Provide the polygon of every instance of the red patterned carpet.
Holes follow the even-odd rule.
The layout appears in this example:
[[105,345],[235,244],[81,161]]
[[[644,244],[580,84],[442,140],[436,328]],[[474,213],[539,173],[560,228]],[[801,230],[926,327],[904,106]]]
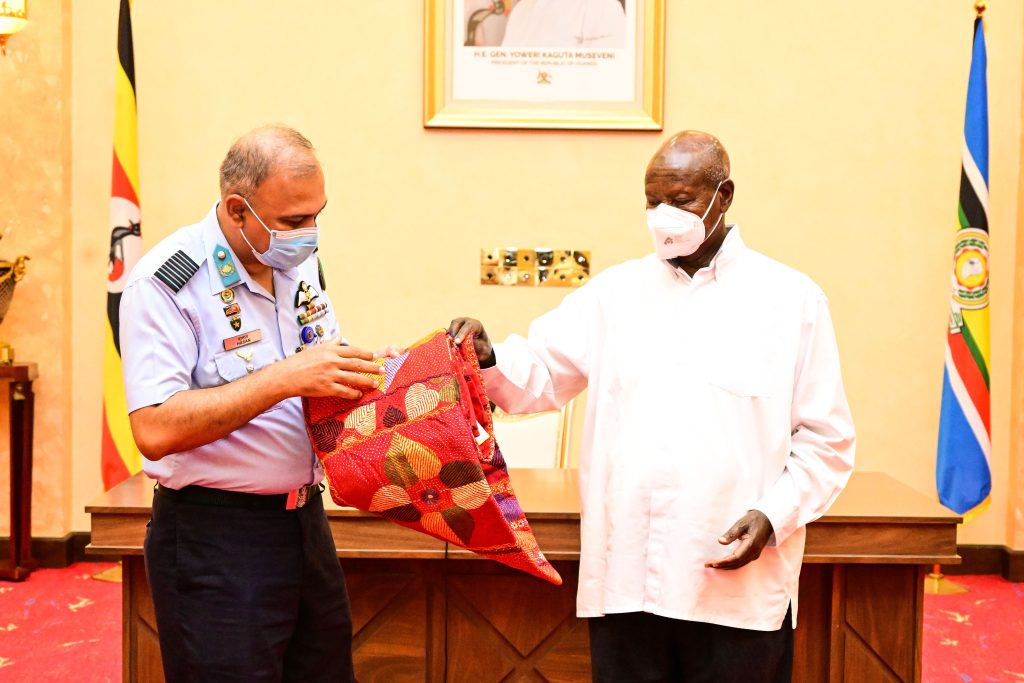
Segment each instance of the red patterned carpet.
[[[0,582],[0,683],[34,683],[38,681],[73,681],[77,683],[112,683],[121,680],[121,585],[93,580],[91,575],[112,565],[81,562],[65,569],[36,571],[25,583]],[[1024,683],[1024,584],[1014,584],[992,576],[964,576],[951,579],[970,588],[969,594],[925,597],[923,683]]]
[[26,581],[18,583],[0,581],[0,682],[34,683],[40,681],[55,681],[83,683],[113,683],[121,680],[121,585],[93,580],[91,575],[112,565],[96,563],[78,563],[64,569],[35,571]]
[[970,589],[968,593],[953,595],[925,595],[923,681],[927,683],[953,683],[1024,682],[1024,584],[1008,582],[997,576],[954,576],[949,579]]

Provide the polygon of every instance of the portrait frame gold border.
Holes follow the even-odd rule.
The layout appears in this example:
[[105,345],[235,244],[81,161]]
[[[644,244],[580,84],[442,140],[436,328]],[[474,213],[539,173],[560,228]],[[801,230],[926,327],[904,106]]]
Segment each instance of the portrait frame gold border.
[[446,60],[447,0],[424,0],[424,128],[484,128],[616,130],[658,131],[663,129],[665,0],[645,0],[643,22],[644,43],[639,53],[643,58],[642,106],[638,108],[607,107],[567,108],[541,105],[519,107],[451,104],[446,101]]

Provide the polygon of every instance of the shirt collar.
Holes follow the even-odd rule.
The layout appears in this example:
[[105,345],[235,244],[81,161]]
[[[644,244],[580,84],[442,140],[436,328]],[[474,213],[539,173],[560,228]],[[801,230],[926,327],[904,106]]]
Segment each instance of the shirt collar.
[[[219,223],[217,211],[220,202],[215,202],[209,213],[203,221],[203,231],[204,253],[206,260],[211,293],[216,294],[224,290],[225,286],[217,269],[215,252],[222,249],[229,253],[240,277],[240,282],[230,286],[232,288],[244,283],[253,293],[264,292],[264,289],[254,282],[250,275],[229,244]],[[294,282],[298,276],[298,267],[282,270],[274,269],[274,276],[282,278],[289,282]]]
[[712,279],[717,280],[731,271],[734,265],[741,257],[747,248],[741,237],[739,224],[733,224],[729,228],[726,236],[718,252],[709,265],[697,271],[692,278],[683,270],[674,266],[668,261],[661,261],[666,265],[677,280],[690,281],[694,279]]

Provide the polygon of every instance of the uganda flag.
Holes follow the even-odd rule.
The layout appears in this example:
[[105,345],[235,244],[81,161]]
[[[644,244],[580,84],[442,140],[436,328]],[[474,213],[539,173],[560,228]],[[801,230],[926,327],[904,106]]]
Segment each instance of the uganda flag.
[[989,179],[986,58],[983,20],[980,15],[974,22],[973,45],[963,136],[961,177],[959,194],[958,229],[955,236],[952,268],[950,310],[939,431],[936,476],[939,498],[942,504],[968,519],[987,503],[991,489],[990,456],[990,384],[988,183]]
[[108,277],[107,318],[104,360],[104,386],[101,464],[104,486],[107,490],[141,469],[141,457],[131,433],[122,376],[119,333],[119,305],[127,276],[142,253],[138,191],[137,124],[132,30],[129,0],[121,0],[119,13],[116,88]]

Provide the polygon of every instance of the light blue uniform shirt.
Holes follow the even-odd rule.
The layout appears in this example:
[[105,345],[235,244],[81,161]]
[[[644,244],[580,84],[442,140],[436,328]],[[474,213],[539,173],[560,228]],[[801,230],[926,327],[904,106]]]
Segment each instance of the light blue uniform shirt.
[[[273,271],[274,295],[252,280],[230,248],[219,226],[215,205],[203,221],[180,229],[151,249],[131,271],[120,305],[120,343],[128,411],[159,404],[181,391],[225,385],[295,353],[300,348],[337,336],[338,327],[329,298],[321,286],[317,259],[314,255],[295,269]],[[175,489],[194,484],[213,488],[264,494],[284,493],[322,480],[322,469],[314,454],[305,427],[301,402],[296,396],[276,404],[228,436],[201,447],[152,461],[143,458],[143,470],[163,485]],[[302,324],[297,317],[308,312],[305,301],[315,293],[314,304],[326,305],[324,316]],[[261,340],[226,351],[224,341],[259,330]],[[240,279],[226,288],[220,269],[230,261]],[[241,323],[236,331],[226,309],[237,304]],[[304,345],[300,335],[306,327],[316,338]],[[221,294],[230,288],[234,300],[227,304]]]

